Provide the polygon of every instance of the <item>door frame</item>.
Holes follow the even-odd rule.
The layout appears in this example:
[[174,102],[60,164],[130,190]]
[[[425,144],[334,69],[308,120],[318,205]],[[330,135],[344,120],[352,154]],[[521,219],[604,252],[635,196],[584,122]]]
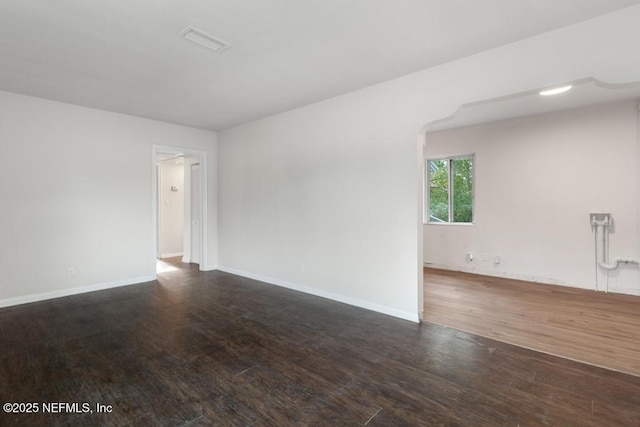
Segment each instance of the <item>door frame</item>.
[[154,278],[157,277],[156,259],[158,247],[158,170],[156,166],[158,153],[165,153],[197,158],[200,165],[200,198],[201,202],[200,211],[200,258],[199,271],[207,271],[208,249],[208,239],[205,237],[208,235],[207,212],[208,201],[207,180],[208,173],[207,162],[207,152],[200,150],[182,147],[152,144],[151,160],[152,180],[151,190],[152,238],[150,252],[150,262]]
[[[193,179],[194,175],[194,167],[197,167],[198,173],[198,177],[200,177],[202,172],[202,167],[199,161],[194,163],[189,163],[189,171],[190,179],[189,177],[190,186],[189,190],[190,194],[189,201],[189,209],[190,215],[188,232],[189,230],[189,262],[194,263],[194,246],[193,241],[194,232],[193,221],[194,203],[194,199],[198,198],[198,204],[202,204],[202,197],[193,197],[194,193]],[[198,235],[198,259],[197,263],[200,265],[203,261],[202,255],[200,252],[201,247],[200,242],[202,238],[199,232]],[[200,229],[202,222],[202,218],[199,218],[198,223]],[[200,182],[197,188],[200,189]],[[185,175],[186,173],[186,167],[185,169]],[[199,212],[202,209],[198,209]],[[185,231],[185,237],[186,235],[186,229]]]

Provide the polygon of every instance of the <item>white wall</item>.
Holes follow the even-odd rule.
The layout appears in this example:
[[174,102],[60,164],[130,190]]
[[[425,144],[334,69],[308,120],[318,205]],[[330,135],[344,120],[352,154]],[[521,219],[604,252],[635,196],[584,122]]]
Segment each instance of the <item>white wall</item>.
[[158,253],[160,258],[180,256],[183,254],[184,229],[185,213],[185,200],[186,196],[184,159],[180,159],[161,162],[158,169],[158,242]]
[[[634,55],[640,32],[640,5],[631,8],[462,59],[286,113],[227,130],[221,134],[218,160],[215,133],[7,93],[0,93],[0,140],[3,155],[0,224],[0,306],[84,289],[147,279],[152,275],[151,144],[188,147],[208,152],[208,256],[206,268],[215,268],[218,259],[223,268],[414,320],[422,304],[418,299],[418,280],[421,268],[419,177],[422,172],[416,168],[417,138],[425,124],[453,113],[459,105],[588,77],[612,83],[634,81],[640,74],[640,55]],[[77,277],[67,278],[67,267],[76,267]],[[218,187],[216,181],[216,165],[220,166]]]
[[[217,264],[217,244],[215,191],[216,185],[216,133],[8,93],[0,91],[0,141],[4,161],[0,170],[1,186],[0,233],[0,305],[7,305],[95,288],[146,280],[153,277],[152,177],[152,144],[179,146],[208,151],[209,188],[213,189],[209,196],[208,219],[209,269]],[[78,274],[73,279],[67,276],[67,267],[74,267]]]
[[[475,153],[475,196],[474,225],[424,225],[424,260],[436,267],[594,289],[595,285],[595,252],[594,235],[589,222],[589,212],[610,212],[614,218],[615,228],[610,240],[611,256],[638,256],[638,113],[636,102],[600,106],[427,134],[425,157],[434,157]],[[639,274],[636,266],[623,267],[609,274],[610,291],[640,294]],[[472,253],[475,257],[470,263],[465,258],[466,253]],[[600,287],[604,288],[606,276],[601,276]],[[494,264],[495,255],[501,258],[500,264]]]
[[418,135],[427,123],[447,116],[463,104],[590,77],[613,83],[633,81],[640,77],[640,55],[634,55],[640,31],[640,7],[633,7],[589,21],[495,49],[325,101],[221,132],[219,136],[219,239],[220,265],[225,269],[414,320],[422,304],[418,296],[420,270],[422,266],[421,248],[422,220],[420,215],[419,184],[416,157]]

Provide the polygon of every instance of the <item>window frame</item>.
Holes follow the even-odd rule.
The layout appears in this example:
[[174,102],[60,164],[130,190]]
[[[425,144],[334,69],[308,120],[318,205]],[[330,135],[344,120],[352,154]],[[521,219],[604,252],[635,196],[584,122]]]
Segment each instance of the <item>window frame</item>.
[[[460,226],[467,226],[475,224],[476,189],[476,163],[475,152],[469,154],[465,154],[449,156],[441,156],[425,157],[424,162],[424,167],[425,171],[424,176],[424,204],[423,223],[427,225]],[[453,161],[463,159],[470,159],[472,162],[472,222],[453,222],[454,213],[453,206],[454,202],[453,197],[453,184],[454,178],[452,173],[453,169]],[[448,164],[448,197],[449,207],[448,211],[449,215],[448,221],[432,221],[430,213],[430,185],[431,171],[429,167],[429,161],[447,160]]]

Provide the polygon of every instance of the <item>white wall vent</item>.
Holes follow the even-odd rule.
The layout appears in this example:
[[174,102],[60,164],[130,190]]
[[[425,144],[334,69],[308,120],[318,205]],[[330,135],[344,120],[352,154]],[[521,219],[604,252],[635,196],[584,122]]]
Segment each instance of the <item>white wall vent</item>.
[[181,31],[180,35],[184,38],[207,48],[215,52],[220,53],[229,48],[231,44],[217,37],[215,37],[201,30],[189,26],[182,31]]

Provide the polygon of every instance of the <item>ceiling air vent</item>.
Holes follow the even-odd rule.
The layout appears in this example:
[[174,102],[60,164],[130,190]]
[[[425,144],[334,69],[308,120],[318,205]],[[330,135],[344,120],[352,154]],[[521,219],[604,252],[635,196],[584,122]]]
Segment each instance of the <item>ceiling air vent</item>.
[[189,26],[182,31],[180,35],[184,38],[207,48],[215,52],[220,53],[232,46],[227,42],[219,38],[213,36],[203,31]]

